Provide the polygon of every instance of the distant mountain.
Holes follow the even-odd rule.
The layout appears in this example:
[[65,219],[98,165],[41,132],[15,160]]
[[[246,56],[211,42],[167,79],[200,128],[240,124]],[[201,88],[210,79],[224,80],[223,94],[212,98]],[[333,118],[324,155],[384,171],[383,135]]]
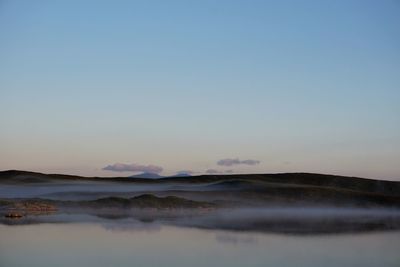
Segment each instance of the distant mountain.
[[136,178],[140,178],[151,179],[155,179],[164,178],[164,176],[162,176],[156,173],[146,172],[136,175],[133,175],[129,177]]
[[188,177],[193,176],[189,173],[185,172],[179,172],[174,175],[170,176],[171,177]]

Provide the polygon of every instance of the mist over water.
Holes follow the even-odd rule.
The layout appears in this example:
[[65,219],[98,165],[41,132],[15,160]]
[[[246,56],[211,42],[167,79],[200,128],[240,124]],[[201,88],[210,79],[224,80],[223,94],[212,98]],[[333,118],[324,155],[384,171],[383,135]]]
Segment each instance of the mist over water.
[[173,188],[171,185],[152,185],[140,184],[130,185],[126,183],[112,183],[112,184],[104,182],[76,182],[72,183],[59,183],[37,184],[29,185],[25,186],[21,185],[1,185],[0,190],[0,196],[8,198],[23,198],[44,197],[50,199],[75,200],[87,200],[110,195],[115,195],[115,193],[131,193],[147,191],[161,191]]
[[[7,223],[22,224],[52,222],[103,222],[111,221],[124,224],[124,220],[152,222],[168,225],[206,229],[217,229],[237,231],[269,232],[291,234],[317,234],[378,231],[400,230],[400,209],[388,207],[378,207],[371,206],[359,207],[319,204],[318,202],[302,203],[300,198],[296,203],[278,201],[272,202],[267,199],[263,199],[263,193],[256,192],[247,194],[244,190],[251,190],[254,185],[247,181],[229,181],[193,184],[181,183],[142,183],[89,181],[79,180],[68,182],[64,181],[23,184],[1,184],[0,189],[0,197],[5,198],[39,198],[66,202],[55,202],[59,209],[57,214],[41,216],[28,216],[17,221],[1,218],[0,222]],[[148,193],[162,197],[173,195],[196,201],[206,201],[210,203],[218,203],[218,207],[204,210],[199,209],[177,208],[155,211],[151,208],[147,209],[129,208],[120,208],[113,206],[108,206],[107,202],[100,202],[94,206],[89,206],[84,202],[80,202],[71,206],[68,201],[91,201],[109,197],[119,198],[123,201],[143,194]],[[247,196],[254,197],[251,201]]]
[[111,183],[107,182],[95,182],[75,181],[72,183],[42,183],[26,185],[16,185],[2,184],[0,187],[0,196],[7,198],[33,198],[38,197],[59,200],[93,200],[102,197],[114,196],[119,195],[123,197],[132,196],[145,192],[150,192],[181,191],[185,191],[189,192],[194,191],[212,191],[214,188],[208,188],[207,184],[195,185],[188,185],[176,183],[170,184],[150,184],[142,183],[138,184],[134,183],[121,183],[115,182]]
[[225,230],[242,232],[273,233],[296,235],[305,235],[346,234],[395,231],[400,230],[400,209],[372,209],[350,208],[318,207],[271,207],[269,208],[228,208],[205,212],[189,209],[169,210],[156,212],[151,209],[135,209],[120,211],[112,209],[94,209],[65,210],[59,213],[44,215],[30,215],[16,220],[1,218],[0,223],[10,225],[20,225],[46,223],[97,223],[101,225],[108,225],[108,228],[116,229],[120,228],[127,229],[139,227],[139,229],[157,226],[165,226],[186,227],[204,229]]
[[[400,238],[400,211],[396,194],[384,188],[362,188],[356,192],[338,187],[320,187],[312,185],[299,185],[293,182],[289,184],[246,179],[233,179],[228,177],[223,180],[202,180],[193,177],[194,183],[169,181],[149,182],[81,180],[70,181],[66,180],[45,179],[27,182],[16,179],[4,180],[0,187],[1,206],[0,231],[0,266],[12,267],[83,266],[91,267],[116,266],[223,266],[294,266],[299,267],[326,266],[330,267],[343,266],[398,266],[400,258],[397,252]],[[16,218],[8,218],[8,203],[27,204],[26,210],[20,210],[23,216]],[[55,207],[54,212],[31,212],[27,209],[41,204]]]

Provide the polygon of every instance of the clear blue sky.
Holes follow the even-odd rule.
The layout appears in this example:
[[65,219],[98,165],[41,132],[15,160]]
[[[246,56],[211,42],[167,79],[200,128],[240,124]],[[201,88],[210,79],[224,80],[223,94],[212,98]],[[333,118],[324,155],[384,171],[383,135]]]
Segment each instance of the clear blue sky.
[[[0,169],[19,169],[89,175],[130,175],[103,170],[105,166],[116,163],[155,165],[163,168],[163,175],[185,170],[203,173],[209,168],[222,172],[229,170],[239,173],[296,171],[330,173],[400,180],[400,2],[395,0],[289,1],[76,1],[12,1],[2,0],[0,7]],[[216,165],[219,159],[236,159],[261,161],[257,164]]]

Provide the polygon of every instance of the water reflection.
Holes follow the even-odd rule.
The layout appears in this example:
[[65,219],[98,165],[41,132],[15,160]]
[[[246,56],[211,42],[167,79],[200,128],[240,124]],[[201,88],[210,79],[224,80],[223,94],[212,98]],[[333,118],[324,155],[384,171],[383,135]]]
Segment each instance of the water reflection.
[[255,235],[238,235],[237,233],[225,232],[217,232],[216,235],[216,241],[223,243],[234,244],[234,245],[247,244],[256,244],[259,242],[258,241]]
[[160,231],[162,226],[160,223],[156,222],[147,223],[136,220],[130,219],[126,220],[125,220],[117,222],[102,222],[101,225],[104,229],[117,232],[132,232],[141,231],[152,232],[156,232]]
[[197,267],[210,266],[289,266],[308,266],[324,266],[328,267],[339,266],[361,266],[365,267],[374,266],[399,266],[400,258],[398,251],[400,244],[400,232],[359,234],[351,235],[299,236],[214,230],[206,230],[168,226],[155,223],[146,224],[127,220],[122,223],[85,223],[39,224],[12,226],[0,225],[0,266],[14,267],[81,266],[93,267],[114,266],[133,266],[137,267],[160,266],[193,266]]
[[347,233],[356,233],[378,231],[393,231],[400,230],[400,210],[381,209],[321,208],[296,208],[230,209],[219,209],[204,213],[199,213],[192,210],[177,210],[157,211],[144,209],[125,211],[121,213],[111,210],[96,210],[80,212],[60,212],[56,214],[42,215],[28,215],[22,218],[13,219],[0,216],[0,224],[15,225],[46,223],[81,222],[90,223],[94,222],[103,225],[107,225],[111,229],[127,229],[136,227],[153,229],[159,227],[159,224],[204,229],[226,230],[248,232],[279,233],[284,234],[311,235]]

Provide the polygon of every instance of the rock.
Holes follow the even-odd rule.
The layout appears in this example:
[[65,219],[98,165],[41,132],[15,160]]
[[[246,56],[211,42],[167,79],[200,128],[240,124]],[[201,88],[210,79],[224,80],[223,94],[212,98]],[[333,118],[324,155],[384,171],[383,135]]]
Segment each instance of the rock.
[[6,218],[22,218],[24,215],[22,213],[16,212],[9,212],[4,215]]

